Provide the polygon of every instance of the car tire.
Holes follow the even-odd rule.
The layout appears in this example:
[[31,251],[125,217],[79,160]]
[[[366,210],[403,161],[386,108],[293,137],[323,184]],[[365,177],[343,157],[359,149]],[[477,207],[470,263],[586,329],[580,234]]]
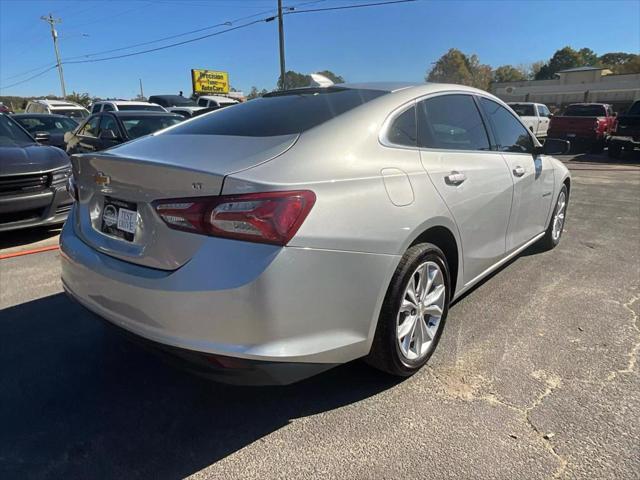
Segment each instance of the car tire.
[[590,153],[597,154],[602,153],[604,149],[605,145],[604,141],[596,141],[592,146],[590,150]]
[[613,144],[608,146],[608,156],[611,158],[619,159],[622,155],[622,146],[618,144]]
[[[395,376],[406,377],[413,375],[429,360],[438,343],[445,325],[451,294],[449,270],[445,255],[437,246],[427,243],[411,246],[402,257],[389,285],[381,310],[371,350],[365,361],[374,367]],[[414,291],[421,300],[418,307],[411,312],[412,306],[410,288]],[[426,293],[421,286],[420,279],[426,280]],[[402,335],[403,330],[411,332]],[[411,329],[412,321],[415,326]]]
[[547,229],[544,235],[540,241],[540,246],[545,250],[550,250],[554,248],[559,244],[562,234],[566,218],[566,214],[568,202],[568,193],[566,185],[563,185],[558,195],[554,209]]

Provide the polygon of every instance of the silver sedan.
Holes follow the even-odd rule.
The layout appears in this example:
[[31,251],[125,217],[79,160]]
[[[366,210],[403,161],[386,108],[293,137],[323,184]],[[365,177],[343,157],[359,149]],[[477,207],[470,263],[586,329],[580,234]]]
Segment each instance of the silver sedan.
[[61,235],[63,285],[69,294],[98,316],[187,363],[199,372],[227,382],[288,383],[362,356],[371,364],[394,375],[410,376],[428,361],[442,334],[450,303],[497,268],[537,241],[549,249],[559,244],[572,182],[565,166],[547,154],[565,153],[567,142],[548,139],[543,147],[506,104],[486,92],[457,85],[431,84],[346,84],[273,93],[249,102],[213,112],[104,152],[72,156],[73,178],[68,188],[77,200]]

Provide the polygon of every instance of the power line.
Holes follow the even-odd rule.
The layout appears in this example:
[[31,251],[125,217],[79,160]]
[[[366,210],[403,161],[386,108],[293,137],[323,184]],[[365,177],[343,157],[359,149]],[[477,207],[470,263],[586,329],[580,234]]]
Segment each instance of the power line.
[[285,15],[307,13],[313,13],[326,11],[350,9],[367,7],[382,6],[387,5],[414,2],[418,0],[391,0],[382,2],[361,4],[332,7],[318,8],[314,9],[296,10],[289,11],[284,13]]
[[41,76],[50,71],[57,68],[57,65],[53,65],[48,68],[44,70],[39,73],[32,76],[28,78],[12,84],[5,86],[0,87],[0,90],[5,89],[7,89],[29,81]]

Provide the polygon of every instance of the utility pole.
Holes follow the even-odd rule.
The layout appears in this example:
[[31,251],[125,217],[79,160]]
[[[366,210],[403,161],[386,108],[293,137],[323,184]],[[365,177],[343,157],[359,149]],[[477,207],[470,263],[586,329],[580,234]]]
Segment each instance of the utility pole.
[[145,98],[144,96],[143,89],[142,80],[143,79],[139,78],[140,92],[140,94],[141,100]]
[[63,99],[66,99],[66,93],[62,65],[59,52],[58,45],[58,35],[55,26],[56,23],[60,23],[63,21],[60,19],[55,19],[50,12],[49,17],[43,16],[40,18],[45,21],[50,25],[56,59],[57,67],[60,79],[62,94]]
[[282,0],[278,0],[278,15],[279,37],[280,66],[280,77],[282,81],[282,85],[281,89],[286,90],[285,62],[284,43],[283,17],[282,6]]

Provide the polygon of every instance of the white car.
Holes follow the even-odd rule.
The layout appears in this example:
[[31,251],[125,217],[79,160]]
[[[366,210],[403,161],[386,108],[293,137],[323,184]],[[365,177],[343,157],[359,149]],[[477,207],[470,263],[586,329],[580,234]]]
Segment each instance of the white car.
[[202,96],[198,98],[197,105],[201,107],[207,108],[211,110],[217,109],[233,105],[240,103],[239,101],[228,97],[222,96]]
[[528,102],[513,102],[508,104],[518,115],[530,131],[538,138],[546,137],[550,121],[551,113],[547,106],[543,104]]
[[111,101],[99,101],[92,104],[91,109],[92,114],[109,111],[151,111],[166,112],[167,110],[161,106],[153,103],[140,101],[109,100]]
[[204,107],[198,106],[198,104],[190,98],[183,97],[182,95],[154,95],[149,97],[149,101],[162,106],[168,111],[179,114],[187,118],[194,116],[199,111],[204,110]]
[[63,115],[77,119],[82,119],[89,116],[89,111],[83,106],[73,102],[61,100],[38,99],[29,101],[25,109],[25,113],[32,113],[55,114]]

